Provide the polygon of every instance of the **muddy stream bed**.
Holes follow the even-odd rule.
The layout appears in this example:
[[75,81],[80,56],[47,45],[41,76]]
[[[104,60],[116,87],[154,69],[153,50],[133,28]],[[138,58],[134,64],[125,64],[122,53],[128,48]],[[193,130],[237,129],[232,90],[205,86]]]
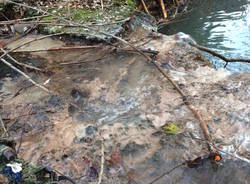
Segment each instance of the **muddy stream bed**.
[[[10,133],[18,142],[23,130],[23,138],[19,156],[32,164],[42,164],[53,168],[76,179],[78,183],[97,183],[97,175],[89,174],[92,167],[100,171],[101,149],[100,135],[104,138],[105,156],[103,183],[146,184],[164,172],[187,160],[194,159],[202,155],[208,154],[206,145],[203,141],[191,138],[190,135],[203,139],[203,135],[197,120],[183,102],[180,96],[152,64],[136,53],[117,50],[105,44],[100,44],[99,47],[79,50],[48,52],[34,52],[30,54],[19,54],[13,55],[21,61],[26,62],[51,71],[50,74],[27,72],[32,78],[40,83],[46,82],[46,87],[55,93],[49,95],[40,89],[33,86],[22,77],[9,70],[0,74],[0,112]],[[211,163],[207,162],[195,169],[182,166],[155,183],[246,183],[250,182],[250,126],[250,80],[249,73],[233,74],[224,69],[214,70],[200,52],[181,40],[176,36],[166,36],[159,34],[152,37],[151,33],[137,31],[144,39],[136,38],[133,34],[129,37],[131,42],[138,39],[137,44],[147,43],[141,47],[154,49],[159,51],[157,58],[161,65],[189,96],[190,100],[200,111],[207,123],[217,146],[229,155],[221,152],[223,159],[216,172],[212,168]],[[65,45],[61,40],[48,38],[34,43],[23,49],[36,49],[35,43],[46,48]],[[174,123],[180,129],[178,134],[168,135],[163,132],[161,128],[165,123]],[[119,159],[114,159],[114,152]],[[2,63],[0,68],[4,69]]]

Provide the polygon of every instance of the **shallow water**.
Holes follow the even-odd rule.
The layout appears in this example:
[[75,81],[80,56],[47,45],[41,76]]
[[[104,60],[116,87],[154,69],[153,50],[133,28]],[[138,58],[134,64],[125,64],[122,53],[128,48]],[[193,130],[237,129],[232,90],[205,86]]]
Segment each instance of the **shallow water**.
[[[41,84],[49,80],[46,87],[56,93],[48,95],[34,86],[27,87],[27,81],[21,76],[16,77],[7,74],[1,75],[0,100],[1,104],[0,112],[10,133],[18,141],[22,130],[24,128],[23,140],[19,156],[32,163],[37,163],[52,167],[67,175],[77,178],[86,175],[76,183],[97,183],[96,178],[87,176],[91,165],[100,171],[100,145],[98,131],[104,139],[105,153],[105,179],[103,183],[111,183],[124,184],[131,183],[146,184],[167,170],[171,169],[180,163],[207,154],[207,149],[203,142],[187,137],[190,133],[194,136],[202,138],[203,135],[198,122],[183,102],[179,95],[157,70],[140,55],[124,52],[117,52],[108,46],[99,48],[83,50],[35,53],[31,55],[19,55],[18,59],[43,67],[51,71],[51,75],[28,72],[32,77]],[[249,129],[249,91],[250,81],[249,74],[242,74],[230,76],[230,72],[222,69],[215,70],[207,66],[208,64],[193,47],[175,40],[175,36],[169,37],[163,36],[154,40],[150,37],[145,47],[160,51],[158,61],[162,61],[162,68],[170,68],[169,72],[174,81],[190,96],[192,104],[196,106],[207,122],[217,146],[229,154],[223,154],[223,161],[215,173],[209,161],[196,169],[181,167],[159,181],[158,184],[173,183],[247,183],[250,177],[249,152],[250,144]],[[172,122],[177,125],[181,130],[179,134],[173,135],[166,135],[161,130],[161,125]],[[109,165],[109,159],[119,143],[118,151],[122,157],[119,163]],[[18,96],[13,96],[21,88],[25,88]],[[72,62],[83,62],[79,64],[64,64]],[[42,43],[47,46],[48,39]],[[31,116],[22,116],[31,112]]]
[[[213,0],[202,1],[197,7],[194,7],[192,12],[177,19],[176,23],[172,23],[166,26],[161,28],[159,31],[165,34],[170,35],[174,34],[178,32],[183,32],[190,35],[195,39],[198,44],[211,48],[215,49],[221,53],[229,57],[250,57],[250,0],[221,0],[219,1]],[[232,63],[227,66],[228,70],[235,72],[250,71],[250,64],[242,63]],[[213,65],[217,68],[224,67],[224,62],[216,58],[207,55],[212,61]]]

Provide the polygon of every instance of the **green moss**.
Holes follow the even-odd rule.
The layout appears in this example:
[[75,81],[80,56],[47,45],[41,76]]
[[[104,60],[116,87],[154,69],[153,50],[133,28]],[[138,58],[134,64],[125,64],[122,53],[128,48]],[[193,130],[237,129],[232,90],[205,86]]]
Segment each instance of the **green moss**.
[[72,15],[71,16],[72,19],[78,21],[87,20],[92,19],[97,17],[98,15],[97,11],[93,11],[80,9],[73,9],[75,10],[71,10]]
[[163,126],[163,131],[167,134],[177,134],[179,130],[179,128],[173,123],[169,124],[167,124]]
[[136,4],[134,0],[126,0],[126,4],[133,9],[137,8],[136,7]]
[[53,16],[46,16],[48,17],[44,17],[40,20],[45,21],[53,21],[54,20]]

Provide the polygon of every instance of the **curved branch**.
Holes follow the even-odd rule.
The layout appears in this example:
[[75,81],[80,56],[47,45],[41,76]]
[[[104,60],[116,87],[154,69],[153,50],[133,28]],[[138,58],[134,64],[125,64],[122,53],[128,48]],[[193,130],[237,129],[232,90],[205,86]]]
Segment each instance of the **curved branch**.
[[204,51],[213,55],[214,56],[219,58],[223,60],[227,63],[236,62],[243,62],[250,63],[250,59],[248,58],[228,58],[217,52],[209,48],[196,44],[190,43],[190,45],[202,51]]

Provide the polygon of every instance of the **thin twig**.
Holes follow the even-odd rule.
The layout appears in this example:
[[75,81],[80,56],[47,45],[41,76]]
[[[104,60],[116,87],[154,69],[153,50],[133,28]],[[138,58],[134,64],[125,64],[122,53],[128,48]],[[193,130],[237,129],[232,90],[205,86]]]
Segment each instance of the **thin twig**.
[[8,133],[5,126],[1,116],[0,114],[0,122],[4,131],[4,132],[8,137]]
[[20,151],[21,146],[23,141],[23,138],[24,128],[22,128],[21,132],[19,145],[16,152],[17,154],[18,155]]
[[182,163],[177,165],[171,169],[163,173],[163,174],[156,178],[154,180],[149,183],[150,184],[152,184],[159,180],[165,176],[168,175],[176,169],[186,164],[186,162],[184,162]]
[[16,23],[21,21],[32,20],[30,19],[42,18],[50,16],[48,15],[42,15],[40,16],[36,16],[30,17],[19,19],[5,21],[1,21],[1,24],[11,24]]
[[104,141],[102,137],[101,142],[102,140],[101,151],[101,168],[99,176],[98,183],[96,184],[101,184],[102,179],[103,175],[104,167],[104,159],[105,161],[104,156],[105,158],[104,153]]
[[[84,27],[84,25],[74,25],[70,24],[57,23],[54,21],[21,21],[23,22],[18,22],[18,24],[30,24],[47,25],[55,26],[72,27]],[[112,21],[114,22],[99,23],[91,22],[93,23],[85,24],[85,25],[92,26],[102,26],[116,24],[127,22],[129,19],[130,21],[130,17],[128,17],[128,18],[120,20]],[[0,22],[0,25],[7,25],[5,24],[10,25],[14,23],[11,22],[5,22],[7,23],[3,22]]]
[[23,37],[27,35],[38,26],[37,22],[41,20],[40,19],[45,15],[41,16],[35,17],[38,18],[34,25],[27,30],[22,34],[15,38],[9,42],[3,47],[5,47],[11,43],[22,38]]
[[217,52],[209,48],[196,44],[190,43],[190,45],[196,47],[198,49],[209,53],[216,57],[217,57],[223,60],[227,63],[236,62],[243,62],[250,63],[250,59],[248,58],[228,58]]
[[50,93],[50,91],[46,88],[43,86],[39,84],[33,80],[26,74],[20,70],[4,59],[2,58],[0,58],[2,62],[17,72],[23,76],[29,80],[27,81],[29,81],[34,84],[34,85],[38,87],[44,91],[48,93]]
[[1,15],[8,21],[9,21],[8,17],[6,17],[4,13],[0,12]]
[[[19,65],[33,70],[42,71],[42,70],[36,67],[32,66],[22,63],[21,63],[14,58],[8,54],[5,55],[15,63]],[[2,47],[1,50],[4,54],[8,52],[6,51],[5,51]]]
[[103,0],[101,0],[101,5],[102,11],[104,9],[104,5]]

